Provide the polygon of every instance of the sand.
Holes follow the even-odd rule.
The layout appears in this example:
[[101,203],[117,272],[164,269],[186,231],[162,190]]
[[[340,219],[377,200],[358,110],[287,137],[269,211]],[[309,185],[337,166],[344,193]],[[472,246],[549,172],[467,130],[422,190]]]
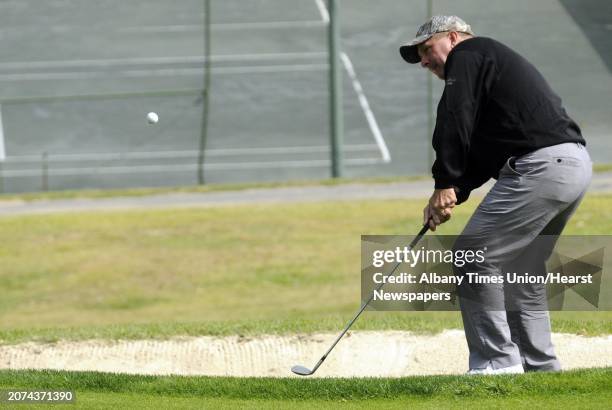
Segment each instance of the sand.
[[[243,337],[202,337],[176,338],[168,340],[64,341],[49,344],[33,343],[0,346],[0,369],[54,369],[156,375],[195,375],[261,377],[292,377],[291,367],[298,363],[311,369],[338,335],[334,333],[304,335]],[[467,370],[467,349],[462,330],[448,330],[436,335],[420,335],[399,331],[361,331],[348,333],[316,373],[316,377],[365,377],[370,376],[395,377],[415,375],[462,374]],[[612,336],[589,337],[567,334],[553,334],[557,354],[564,369],[612,366]]]

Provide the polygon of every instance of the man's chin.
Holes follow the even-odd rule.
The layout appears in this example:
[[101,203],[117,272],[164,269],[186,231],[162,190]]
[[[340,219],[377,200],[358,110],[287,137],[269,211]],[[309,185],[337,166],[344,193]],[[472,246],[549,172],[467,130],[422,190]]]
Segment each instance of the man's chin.
[[444,79],[443,75],[440,74],[434,70],[430,70],[431,74],[442,80],[444,80]]

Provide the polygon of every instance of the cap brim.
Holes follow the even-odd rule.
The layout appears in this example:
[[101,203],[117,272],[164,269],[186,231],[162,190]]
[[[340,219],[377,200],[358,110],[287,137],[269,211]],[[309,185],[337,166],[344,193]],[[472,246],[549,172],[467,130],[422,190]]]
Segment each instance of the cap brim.
[[421,60],[420,56],[419,56],[417,48],[418,47],[417,45],[411,46],[405,45],[400,47],[400,53],[403,59],[407,62],[411,64],[415,64],[420,62]]
[[403,59],[407,62],[413,64],[419,63],[422,60],[418,53],[418,46],[426,41],[434,35],[432,34],[428,35],[423,35],[414,39],[411,41],[400,47],[400,53]]

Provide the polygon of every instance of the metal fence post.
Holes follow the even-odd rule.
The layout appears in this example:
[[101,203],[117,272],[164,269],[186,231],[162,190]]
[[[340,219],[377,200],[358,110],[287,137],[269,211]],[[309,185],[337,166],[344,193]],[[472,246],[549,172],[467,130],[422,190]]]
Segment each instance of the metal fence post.
[[210,91],[211,41],[211,13],[210,0],[204,0],[204,11],[205,15],[204,26],[204,80],[202,96],[202,101],[203,105],[202,112],[201,131],[198,162],[198,184],[203,185],[205,181],[204,169],[205,153],[208,135],[209,109]]
[[48,154],[46,151],[42,153],[41,163],[42,171],[41,180],[42,178],[42,190],[44,191],[48,191],[49,187],[48,178]]
[[329,31],[329,49],[330,71],[330,111],[331,127],[330,131],[331,141],[332,178],[338,178],[343,176],[343,160],[342,156],[343,134],[343,113],[342,82],[341,67],[339,62],[340,56],[340,25],[338,7],[338,0],[328,0],[328,4],[330,17]]

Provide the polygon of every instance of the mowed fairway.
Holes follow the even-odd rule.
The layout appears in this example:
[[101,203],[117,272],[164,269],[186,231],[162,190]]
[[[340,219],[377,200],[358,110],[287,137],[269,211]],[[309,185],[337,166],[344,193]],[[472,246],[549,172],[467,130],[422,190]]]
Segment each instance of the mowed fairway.
[[[419,229],[423,200],[389,200],[218,207],[214,208],[125,211],[24,216],[5,218],[0,223],[1,258],[0,287],[3,291],[0,306],[1,340],[6,341],[100,338],[150,338],[176,335],[285,333],[337,330],[360,304],[360,234],[412,234]],[[462,328],[457,312],[401,313],[367,312],[356,326],[363,329],[394,329],[434,332],[447,328]],[[604,234],[612,231],[612,223],[607,215],[612,199],[610,195],[591,195],[584,202],[566,230],[566,234]],[[608,312],[554,313],[554,331],[590,334],[612,333],[612,315]],[[457,208],[454,218],[437,232],[457,235],[477,200]]]
[[[33,341],[100,339],[145,339],[189,335],[231,335],[284,334],[340,330],[359,305],[360,234],[414,234],[418,229],[424,200],[374,200],[358,201],[211,207],[213,208],[122,211],[5,217],[0,222],[1,258],[0,340],[6,344]],[[77,406],[87,408],[130,407],[217,408],[310,408],[314,406],[350,408],[463,407],[481,405],[496,407],[557,407],[559,402],[575,408],[602,407],[612,399],[610,368],[560,373],[488,378],[445,376],[386,379],[269,379],[114,375],[94,373],[34,371],[0,371],[0,388],[72,389],[77,391]],[[457,312],[365,313],[354,329],[394,329],[425,333],[462,326]],[[608,234],[612,227],[607,211],[612,203],[612,195],[589,195],[569,225],[566,234]],[[553,331],[593,335],[612,334],[611,312],[554,312]],[[440,230],[440,234],[458,234],[477,202],[473,200],[457,208],[454,218]]]

